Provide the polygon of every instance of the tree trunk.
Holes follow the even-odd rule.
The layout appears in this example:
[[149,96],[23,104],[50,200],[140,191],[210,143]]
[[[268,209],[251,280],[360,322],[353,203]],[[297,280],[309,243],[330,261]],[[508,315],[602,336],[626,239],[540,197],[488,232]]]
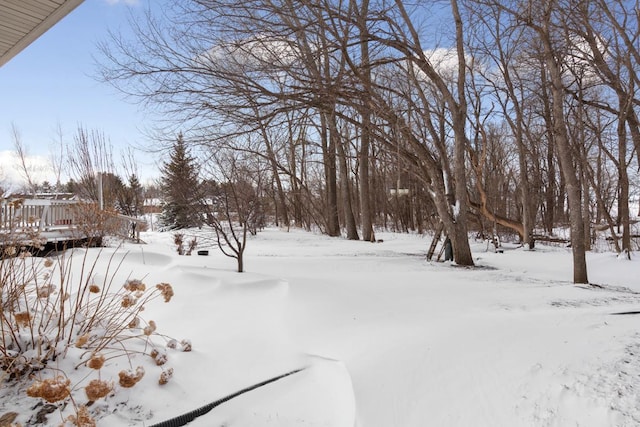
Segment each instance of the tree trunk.
[[276,211],[281,213],[283,222],[288,230],[290,223],[285,194],[278,170],[277,161],[271,144],[268,140],[268,137],[263,128],[263,136],[266,146],[269,159],[269,163],[271,167],[271,171],[276,187],[276,192],[275,199],[277,204]]
[[618,126],[618,156],[618,181],[619,185],[618,204],[618,210],[620,223],[622,227],[622,243],[621,248],[623,253],[630,259],[631,244],[630,221],[629,196],[629,179],[627,169],[627,163],[626,159],[627,149],[627,142],[625,124],[625,120],[620,120]]
[[373,229],[371,206],[371,201],[369,175],[371,135],[371,121],[370,102],[371,80],[370,70],[369,47],[367,36],[366,20],[368,12],[369,0],[364,0],[361,5],[358,22],[360,34],[361,65],[364,70],[362,74],[364,89],[364,98],[361,110],[361,128],[359,158],[360,203],[363,241],[375,242],[375,235]]
[[584,231],[582,212],[581,186],[576,173],[572,152],[567,134],[563,103],[564,99],[564,88],[562,80],[562,74],[552,45],[548,17],[547,19],[539,29],[538,33],[544,48],[544,56],[550,79],[552,100],[553,132],[560,162],[566,185],[569,206],[569,210],[573,259],[573,281],[577,284],[583,284],[588,283]]
[[453,215],[455,223],[452,238],[455,263],[468,266],[474,264],[469,242],[467,218],[469,207],[468,194],[466,185],[467,181],[466,170],[466,153],[468,142],[466,134],[467,108],[465,87],[466,81],[466,62],[462,21],[458,8],[457,0],[451,0],[451,5],[456,28],[456,45],[458,64],[457,83],[458,99],[456,105],[450,105],[452,117],[452,124],[454,132],[454,167],[456,203],[453,208]]
[[337,196],[337,180],[336,157],[336,135],[329,132],[329,119],[326,113],[321,112],[321,131],[326,189],[326,210],[327,234],[333,237],[340,236],[340,229],[338,213]]
[[[356,221],[352,203],[352,199],[351,182],[349,176],[349,170],[345,151],[342,138],[336,142],[339,165],[339,169],[343,207],[344,217],[344,222],[346,229],[347,240],[359,240]],[[332,115],[330,124],[331,132],[338,135],[335,119],[335,115]]]

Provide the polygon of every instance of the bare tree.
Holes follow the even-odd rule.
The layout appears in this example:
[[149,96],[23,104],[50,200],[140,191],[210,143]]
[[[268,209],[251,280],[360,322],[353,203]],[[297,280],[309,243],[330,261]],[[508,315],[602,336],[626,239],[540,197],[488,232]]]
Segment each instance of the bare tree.
[[[623,248],[628,246],[625,204],[629,197],[629,168],[640,140],[635,89],[638,83],[637,25],[629,25],[634,15],[624,2],[557,0],[533,1],[451,0],[437,18],[445,21],[442,39],[451,42],[444,47],[429,29],[426,8],[443,4],[430,0],[416,5],[401,0],[333,1],[286,0],[277,4],[267,0],[191,0],[177,3],[166,25],[150,16],[133,24],[139,40],[133,45],[117,35],[105,49],[104,79],[163,111],[169,125],[188,129],[189,143],[210,150],[231,150],[241,157],[250,154],[262,162],[279,221],[338,235],[345,226],[348,238],[358,238],[358,220],[364,240],[374,240],[373,225],[386,224],[389,214],[403,229],[428,223],[432,215],[442,221],[453,242],[456,263],[473,265],[468,235],[474,215],[482,216],[481,229],[487,223],[519,234],[522,242],[531,244],[535,229],[550,233],[569,218],[576,283],[587,283],[585,252],[588,248],[592,217],[606,217],[615,199],[623,232]],[[395,186],[401,178],[411,189],[410,198],[390,200],[386,191],[392,178]],[[596,190],[599,208],[594,216],[589,195]],[[617,127],[617,146],[610,147],[612,123]],[[601,100],[594,86],[608,86]],[[611,180],[605,175],[615,168],[618,176]],[[613,198],[610,185],[620,186]]]
[[540,53],[547,75],[546,83],[552,99],[550,114],[547,118],[551,126],[550,130],[557,151],[560,164],[566,184],[569,207],[571,238],[573,257],[573,283],[588,283],[585,249],[585,238],[583,214],[582,188],[573,159],[573,151],[567,131],[567,123],[564,110],[565,88],[563,77],[563,62],[569,53],[566,38],[557,37],[563,33],[561,24],[566,18],[566,13],[573,9],[567,4],[560,4],[555,0],[549,0],[541,3],[531,4],[527,7],[522,8],[517,4],[509,2],[491,3],[495,7],[512,16],[519,22],[528,27],[540,42]]
[[618,174],[618,190],[617,200],[618,222],[622,229],[622,249],[630,260],[631,240],[629,198],[629,176],[628,171],[633,155],[628,145],[631,141],[637,156],[640,145],[640,120],[634,106],[637,102],[636,86],[639,82],[637,68],[640,63],[640,51],[636,45],[629,41],[640,36],[640,26],[624,24],[635,17],[630,5],[620,2],[613,3],[597,1],[593,5],[585,4],[578,9],[579,13],[573,14],[567,25],[581,42],[575,45],[576,66],[569,68],[576,80],[593,86],[593,80],[611,89],[615,100],[611,102],[601,96],[603,91],[585,92],[581,83],[573,92],[575,98],[584,105],[594,106],[616,116],[617,122],[617,155],[608,150],[607,154],[616,167]]
[[35,194],[37,190],[37,183],[34,176],[35,171],[33,165],[30,164],[28,150],[24,144],[16,125],[12,123],[12,134],[14,145],[14,147],[18,161],[18,170],[25,180],[29,192]]
[[62,184],[61,180],[65,162],[64,155],[65,146],[64,135],[61,125],[58,123],[55,131],[56,139],[50,149],[50,158],[55,180],[55,187],[56,191],[60,191]]
[[[264,213],[259,191],[260,179],[256,183],[254,178],[262,176],[253,169],[248,169],[249,164],[231,152],[213,154],[208,164],[207,175],[211,176],[204,188],[201,205],[197,208],[202,210],[204,222],[214,230],[216,244],[224,255],[236,259],[238,272],[244,272],[244,254],[247,244],[247,237],[249,233],[254,234],[264,226]],[[219,181],[214,179],[219,176]]]
[[74,137],[73,143],[68,145],[66,156],[69,175],[75,182],[76,188],[80,195],[97,203],[101,202],[103,206],[115,206],[116,196],[118,189],[118,181],[115,164],[113,160],[113,149],[103,132],[96,130],[89,131],[80,125]]

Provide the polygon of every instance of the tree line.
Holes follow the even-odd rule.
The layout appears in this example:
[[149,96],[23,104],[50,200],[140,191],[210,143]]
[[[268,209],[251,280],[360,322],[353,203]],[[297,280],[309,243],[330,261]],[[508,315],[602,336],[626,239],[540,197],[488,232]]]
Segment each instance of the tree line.
[[265,201],[278,224],[318,228],[329,235],[375,241],[374,227],[424,231],[441,222],[452,242],[455,263],[473,266],[468,237],[471,230],[510,232],[528,246],[538,234],[552,235],[557,227],[570,227],[575,283],[588,283],[585,253],[590,249],[595,226],[609,229],[617,251],[631,255],[631,202],[637,200],[640,133],[637,90],[640,55],[637,2],[620,0],[451,0],[447,2],[431,0],[246,0],[186,0],[131,21],[135,40],[116,35],[102,44],[102,78],[162,114],[165,132],[175,135],[180,130],[211,181],[218,181],[230,158]]

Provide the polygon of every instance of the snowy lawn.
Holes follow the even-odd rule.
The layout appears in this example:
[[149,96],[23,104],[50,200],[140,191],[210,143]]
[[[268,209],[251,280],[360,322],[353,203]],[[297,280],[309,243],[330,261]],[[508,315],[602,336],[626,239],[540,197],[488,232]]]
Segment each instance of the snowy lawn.
[[[192,341],[192,352],[170,352],[167,365],[174,369],[173,379],[164,386],[157,385],[157,368],[142,356],[114,360],[101,376],[143,364],[147,373],[137,387],[121,390],[89,407],[100,414],[99,426],[145,425],[150,426],[198,408],[244,388],[298,369],[302,370],[230,400],[189,424],[196,426],[329,426],[341,427],[504,426],[631,426],[640,424],[640,315],[617,315],[613,313],[640,311],[640,261],[621,261],[610,253],[589,253],[589,277],[598,287],[572,285],[571,255],[569,249],[539,246],[534,252],[509,247],[498,255],[479,242],[473,246],[477,267],[469,269],[424,260],[431,238],[379,232],[380,243],[353,242],[299,231],[285,232],[269,228],[250,239],[245,260],[246,273],[235,273],[235,261],[210,248],[209,256],[177,256],[171,233],[143,233],[146,244],[104,249],[99,262],[115,251],[123,259],[118,278],[141,278],[149,286],[168,281],[176,294],[168,305],[157,299],[144,312],[145,319],[156,321],[160,334]],[[0,415],[12,410],[21,414],[16,421],[26,425],[38,400],[24,397],[5,386],[0,401]],[[60,425],[62,418],[54,413],[48,417],[50,425]]]

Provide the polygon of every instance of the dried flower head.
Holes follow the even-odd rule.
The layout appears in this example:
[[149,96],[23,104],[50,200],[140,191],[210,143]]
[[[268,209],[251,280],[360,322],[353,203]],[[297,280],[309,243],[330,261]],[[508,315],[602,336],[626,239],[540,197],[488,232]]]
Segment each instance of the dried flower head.
[[165,302],[169,302],[174,295],[173,289],[172,288],[170,284],[166,283],[161,283],[155,286],[157,287],[155,288],[159,289],[163,297]]
[[131,307],[135,305],[137,301],[137,299],[129,294],[125,294],[127,295],[124,295],[121,302],[121,306],[125,308],[127,308]]
[[149,336],[155,331],[157,327],[155,322],[152,319],[150,322],[149,320],[148,326],[145,327],[143,331],[145,335]]
[[19,258],[23,259],[32,257],[32,254],[29,252],[25,250],[21,252],[20,251]]
[[75,426],[80,427],[96,427],[97,425],[95,420],[91,416],[86,406],[81,406],[78,410],[76,415],[70,415],[67,420]]
[[52,267],[54,263],[52,259],[48,258],[47,257],[44,261],[44,266],[48,268]]
[[46,298],[50,296],[55,290],[55,286],[51,284],[49,284],[49,285],[37,288],[37,294],[38,298]]
[[124,370],[119,372],[119,383],[121,387],[127,388],[131,388],[141,380],[145,372],[142,366],[137,367],[135,372],[130,370],[124,371]]
[[17,249],[13,246],[9,246],[4,249],[4,251],[5,255],[9,256],[13,256],[17,253]]
[[133,280],[127,280],[124,286],[125,289],[131,292],[139,291],[143,291],[143,293],[146,289],[146,285],[140,280],[136,279],[131,279]]
[[92,369],[98,370],[102,368],[105,362],[105,358],[102,354],[98,353],[94,353],[87,363],[87,366]]
[[113,388],[112,384],[102,380],[94,379],[85,387],[86,394],[89,401],[95,401],[106,396],[111,392]]
[[167,368],[169,369],[163,371],[160,376],[159,381],[159,385],[163,385],[167,384],[172,377],[173,375],[173,368]]
[[192,351],[192,345],[191,341],[187,339],[183,339],[180,344],[181,344],[181,348],[183,352],[188,352]]
[[30,324],[31,318],[31,316],[29,312],[21,312],[19,313],[15,313],[14,316],[16,322],[18,326],[21,326],[26,327]]
[[80,348],[86,345],[90,337],[90,335],[89,334],[85,334],[81,336],[76,340],[75,347]]
[[167,354],[163,352],[159,352],[158,350],[154,349],[150,354],[150,355],[154,360],[157,366],[161,366],[165,364],[167,362],[168,358]]
[[43,250],[47,242],[47,239],[36,235],[32,237],[30,246],[35,249],[42,250]]
[[71,381],[67,378],[60,376],[53,378],[49,378],[41,381],[37,381],[27,389],[27,395],[31,397],[41,398],[51,403],[66,399],[71,394],[70,385]]
[[89,288],[89,292],[92,293],[96,294],[100,292],[100,287],[94,284],[91,284]]
[[167,342],[166,347],[172,349],[176,349],[178,345],[178,343],[176,339],[171,339]]
[[141,322],[139,317],[135,317],[130,323],[129,321],[128,327],[131,329],[139,328],[140,326],[140,322]]

